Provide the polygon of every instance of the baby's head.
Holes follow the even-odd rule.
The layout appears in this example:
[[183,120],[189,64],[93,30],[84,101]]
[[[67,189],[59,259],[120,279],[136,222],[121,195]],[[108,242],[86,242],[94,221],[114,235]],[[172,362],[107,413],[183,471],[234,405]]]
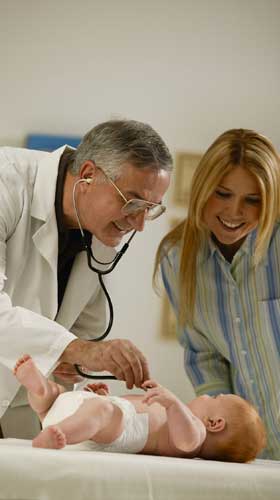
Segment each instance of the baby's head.
[[198,397],[189,403],[188,405],[191,410],[204,424],[207,431],[207,435],[199,454],[201,458],[216,460],[238,462],[247,462],[253,460],[265,446],[266,442],[266,432],[262,421],[256,410],[252,405],[242,398],[236,395],[230,394],[221,394],[215,397],[205,395]]

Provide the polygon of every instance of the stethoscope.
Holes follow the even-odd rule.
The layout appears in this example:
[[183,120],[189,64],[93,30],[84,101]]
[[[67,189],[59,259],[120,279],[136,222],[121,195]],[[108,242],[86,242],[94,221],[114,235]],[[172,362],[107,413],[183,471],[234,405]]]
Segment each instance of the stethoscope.
[[[91,248],[87,243],[83,229],[81,225],[76,204],[75,191],[76,193],[76,186],[80,183],[85,182],[89,184],[94,180],[91,178],[87,178],[85,179],[80,179],[76,181],[73,188],[72,197],[73,205],[75,214],[87,256],[87,262],[89,269],[97,274],[100,285],[105,295],[108,304],[109,312],[109,320],[108,325],[104,333],[98,337],[90,340],[90,341],[95,342],[100,341],[107,337],[112,328],[114,318],[114,314],[112,301],[103,280],[103,276],[111,273],[127,250],[131,241],[137,232],[138,231],[134,230],[128,240],[116,254],[112,260],[108,262],[100,262],[94,255]],[[84,372],[80,369],[79,365],[75,364],[75,368],[78,374],[89,379],[116,379],[116,377],[112,375],[91,375]],[[92,260],[96,263],[102,266],[111,266],[104,270],[97,268],[92,264]]]

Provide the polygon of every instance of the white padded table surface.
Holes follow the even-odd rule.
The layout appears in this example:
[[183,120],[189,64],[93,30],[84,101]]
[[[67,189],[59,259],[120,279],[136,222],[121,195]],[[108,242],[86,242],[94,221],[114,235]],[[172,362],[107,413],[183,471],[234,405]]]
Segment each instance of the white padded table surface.
[[0,500],[7,500],[158,500],[280,500],[280,462],[259,460],[249,464],[235,464],[194,459],[185,459],[140,455],[117,454],[101,452],[84,451],[73,447],[57,450],[35,449],[31,447],[31,441],[14,439],[0,439]]

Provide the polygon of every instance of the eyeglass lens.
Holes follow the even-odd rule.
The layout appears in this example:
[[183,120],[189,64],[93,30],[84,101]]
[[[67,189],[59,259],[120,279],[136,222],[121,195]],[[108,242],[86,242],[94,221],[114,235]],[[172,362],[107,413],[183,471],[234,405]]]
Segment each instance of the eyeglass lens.
[[131,199],[123,206],[122,211],[124,215],[134,215],[143,211],[147,210],[146,218],[151,220],[156,218],[160,216],[165,210],[165,207],[161,205],[151,205],[145,201],[136,199]]

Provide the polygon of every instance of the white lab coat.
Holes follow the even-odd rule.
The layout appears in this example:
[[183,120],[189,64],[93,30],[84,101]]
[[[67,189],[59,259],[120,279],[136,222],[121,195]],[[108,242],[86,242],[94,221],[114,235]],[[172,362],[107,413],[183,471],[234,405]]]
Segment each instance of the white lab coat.
[[[86,339],[96,337],[104,331],[106,322],[106,306],[103,292],[100,288],[97,275],[88,269],[85,251],[80,253],[75,259],[61,306],[57,315],[57,274],[58,236],[54,203],[59,160],[65,146],[52,153],[5,147],[0,149],[0,417],[3,415],[19,389],[19,385],[12,372],[16,360],[24,353],[31,354],[39,368],[46,375],[52,371],[65,348],[76,336]],[[92,247],[95,255],[102,261],[109,261],[115,256],[115,250],[104,245],[93,237]]]

